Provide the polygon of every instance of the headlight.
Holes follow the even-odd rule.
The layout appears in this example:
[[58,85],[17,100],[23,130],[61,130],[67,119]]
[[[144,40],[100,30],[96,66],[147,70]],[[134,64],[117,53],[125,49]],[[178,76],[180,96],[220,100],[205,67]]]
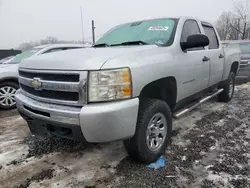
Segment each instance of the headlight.
[[89,73],[88,94],[88,101],[90,102],[94,102],[107,101],[120,99],[131,98],[132,89],[131,88],[131,79],[130,72],[128,68],[123,68],[125,69],[104,70],[98,71],[90,71]]

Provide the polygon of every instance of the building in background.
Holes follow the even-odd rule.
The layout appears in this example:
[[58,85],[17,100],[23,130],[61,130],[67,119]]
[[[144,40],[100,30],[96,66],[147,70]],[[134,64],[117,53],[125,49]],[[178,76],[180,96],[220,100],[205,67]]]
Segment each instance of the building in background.
[[21,50],[7,49],[0,49],[0,60],[6,57],[10,56],[14,56],[21,53]]

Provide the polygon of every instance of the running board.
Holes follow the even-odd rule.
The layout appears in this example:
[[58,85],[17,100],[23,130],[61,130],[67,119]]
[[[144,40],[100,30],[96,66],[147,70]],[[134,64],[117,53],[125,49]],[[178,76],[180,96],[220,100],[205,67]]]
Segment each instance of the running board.
[[178,118],[187,113],[188,112],[189,112],[203,103],[214,97],[224,91],[222,90],[224,89],[220,89],[214,93],[213,94],[202,99],[197,103],[192,106],[181,111],[175,114],[174,113],[174,118]]

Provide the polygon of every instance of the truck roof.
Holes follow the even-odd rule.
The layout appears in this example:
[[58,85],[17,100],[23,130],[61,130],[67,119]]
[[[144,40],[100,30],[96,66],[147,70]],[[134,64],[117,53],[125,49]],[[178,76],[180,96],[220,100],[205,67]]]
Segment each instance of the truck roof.
[[199,18],[188,16],[180,16],[178,17],[161,17],[149,19],[141,20],[137,20],[121,24],[120,25],[133,23],[136,22],[140,22],[152,20],[165,19],[176,19],[180,20],[182,19],[184,20],[189,19],[193,19],[199,21],[200,21],[205,24],[212,25],[209,21],[204,20],[200,20]]

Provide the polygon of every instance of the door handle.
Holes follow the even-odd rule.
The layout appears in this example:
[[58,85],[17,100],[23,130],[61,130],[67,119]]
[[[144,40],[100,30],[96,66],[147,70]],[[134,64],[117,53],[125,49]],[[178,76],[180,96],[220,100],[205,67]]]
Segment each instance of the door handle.
[[204,56],[202,60],[204,62],[205,62],[210,60],[211,59],[206,56]]
[[220,54],[219,57],[220,58],[224,58],[224,55]]

